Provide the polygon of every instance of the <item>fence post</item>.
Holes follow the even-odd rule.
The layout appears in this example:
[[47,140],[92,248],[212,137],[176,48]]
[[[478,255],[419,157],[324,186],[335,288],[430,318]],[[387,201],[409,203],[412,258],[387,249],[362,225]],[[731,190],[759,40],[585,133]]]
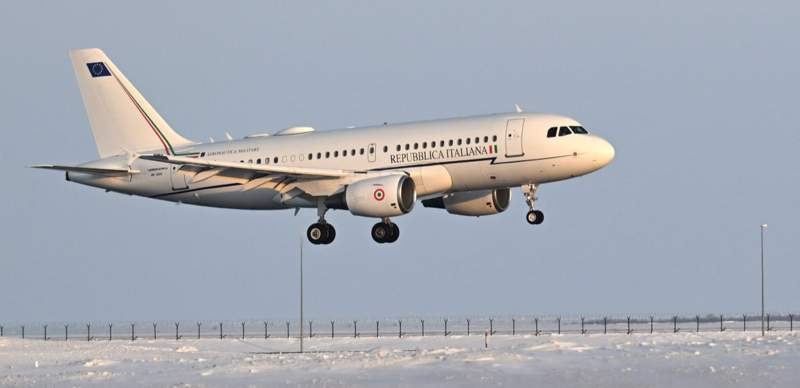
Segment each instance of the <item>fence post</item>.
[[747,328],[746,324],[747,320],[746,322],[747,317],[745,313],[743,316],[743,332],[746,332]]
[[331,325],[331,338],[334,338],[334,321],[332,321],[334,320],[330,321]]
[[357,321],[355,320],[353,321],[354,325],[354,338],[357,338],[358,335],[357,330]]
[[584,328],[584,318],[582,315],[581,320],[581,334],[586,334],[586,332]]
[[245,338],[245,322],[241,322],[242,332],[242,340],[246,339]]
[[425,323],[424,319],[421,319],[421,336],[424,337],[425,335],[425,328],[424,323]]
[[135,323],[131,323],[131,341],[135,341]]
[[604,325],[604,329],[603,333],[606,334],[607,334],[607,317],[604,316],[603,321]]
[[264,337],[265,340],[268,339],[269,336],[268,331],[268,322],[266,321],[264,321],[264,328],[265,332]]
[[493,335],[494,334],[493,325],[493,318],[490,318],[489,320],[490,326],[489,335]]
[[379,338],[379,321],[376,320],[376,338]]
[[[794,331],[793,330],[793,314],[789,314],[790,322],[790,332]],[[0,336],[2,336],[2,327],[0,327]]]
[[48,325],[45,324],[43,327],[44,327],[44,334],[43,338],[46,342],[47,340],[47,329]]
[[69,325],[67,324],[65,324],[65,341],[68,341],[68,331]]
[[515,336],[515,320],[516,319],[512,318],[512,336]]
[[157,338],[157,322],[153,322],[153,339],[156,340]]
[[91,324],[87,324],[87,342],[91,341]]
[[720,332],[723,332],[725,329],[723,325],[723,319],[724,315],[722,314],[720,314]]
[[696,315],[696,333],[699,333],[700,320],[699,315]]
[[653,334],[654,330],[654,319],[652,315],[650,317],[650,334]]
[[767,326],[766,330],[769,331],[770,331],[770,314],[768,314],[766,315],[767,321]]
[[180,336],[179,335],[179,322],[175,322],[175,337],[176,341],[179,340]]
[[630,322],[630,316],[627,316],[627,333],[629,336],[632,332]]
[[677,333],[678,332],[677,323],[677,316],[673,316],[673,333]]
[[201,322],[197,322],[197,339],[200,339],[201,331]]
[[[220,322],[219,327],[219,337],[221,341],[223,338],[223,322]],[[287,322],[287,326],[288,328],[288,324]]]
[[0,326],[0,337],[3,337],[3,330],[4,328],[1,324]]
[[448,323],[448,319],[444,319],[444,336],[448,336],[449,335],[448,330],[448,326],[447,328]]
[[561,332],[561,317],[558,317],[557,319],[558,329],[558,333],[560,336]]
[[402,333],[403,335],[402,328],[402,320],[398,320],[399,324],[399,338],[402,338]]
[[309,338],[312,338],[313,336],[313,321],[309,320]]
[[470,324],[471,320],[470,319],[466,319],[467,325],[467,336],[471,335],[470,334]]
[[25,337],[25,327],[23,324],[21,327],[21,331],[22,339],[26,338]]
[[109,333],[108,340],[111,341],[112,339],[112,328],[113,324],[109,323],[108,325],[109,329]]
[[286,323],[286,337],[287,339],[290,338],[290,324],[288,320]]
[[538,328],[538,318],[539,317],[535,318],[535,336],[538,336],[540,332]]

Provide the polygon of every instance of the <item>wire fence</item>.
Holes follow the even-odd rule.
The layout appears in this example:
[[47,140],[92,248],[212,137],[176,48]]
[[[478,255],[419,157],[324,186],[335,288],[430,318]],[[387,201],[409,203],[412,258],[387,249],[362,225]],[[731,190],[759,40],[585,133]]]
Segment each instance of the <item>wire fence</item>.
[[[308,320],[303,322],[302,335],[306,338],[371,338],[392,337],[399,338],[433,336],[494,335],[622,334],[640,334],[702,332],[761,332],[762,324],[760,315],[705,314],[697,315],[603,317],[565,316],[537,316],[461,318],[413,318],[370,320]],[[251,321],[181,321],[89,322],[84,323],[68,322],[56,322],[29,324],[0,325],[0,337],[16,337],[28,339],[73,341],[126,340],[131,341],[168,339],[173,340],[211,338],[226,339],[254,339],[299,338],[301,332],[298,320],[275,320]],[[767,314],[762,327],[768,332],[784,331],[793,332],[798,314]]]

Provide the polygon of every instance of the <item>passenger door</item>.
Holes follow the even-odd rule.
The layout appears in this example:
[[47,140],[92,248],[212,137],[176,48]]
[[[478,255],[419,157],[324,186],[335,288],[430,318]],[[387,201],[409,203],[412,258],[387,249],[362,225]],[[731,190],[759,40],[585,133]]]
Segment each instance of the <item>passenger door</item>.
[[522,139],[523,140],[524,119],[511,119],[507,121],[507,125],[505,139],[506,139],[505,146],[506,152],[505,157],[515,157],[524,155]]
[[186,175],[179,171],[180,166],[172,164],[170,164],[170,177],[171,185],[173,190],[180,190],[187,189],[188,187]]

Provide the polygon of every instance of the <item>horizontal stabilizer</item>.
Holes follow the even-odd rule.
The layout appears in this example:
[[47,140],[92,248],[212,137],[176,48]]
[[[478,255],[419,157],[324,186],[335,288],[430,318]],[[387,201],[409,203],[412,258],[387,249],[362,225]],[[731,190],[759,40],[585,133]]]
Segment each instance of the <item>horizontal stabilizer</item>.
[[48,164],[32,165],[31,168],[35,168],[55,170],[71,172],[83,173],[108,176],[126,176],[132,174],[136,174],[140,172],[139,170],[124,169],[102,168],[87,167],[69,166]]

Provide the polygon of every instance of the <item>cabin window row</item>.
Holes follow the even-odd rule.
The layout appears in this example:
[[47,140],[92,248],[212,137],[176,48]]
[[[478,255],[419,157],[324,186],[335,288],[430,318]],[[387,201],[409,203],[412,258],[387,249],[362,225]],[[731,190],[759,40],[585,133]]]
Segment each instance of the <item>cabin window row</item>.
[[[397,144],[395,147],[396,151],[406,150],[407,151],[413,149],[413,150],[432,148],[440,147],[451,146],[455,145],[460,146],[464,144],[468,145],[473,144],[480,144],[482,139],[484,143],[489,143],[489,136],[485,136],[482,138],[478,136],[473,138],[455,139],[456,140],[451,139],[447,141],[443,140],[427,142],[420,143],[416,142],[412,144],[407,142],[405,145]],[[494,134],[491,138],[491,142],[496,142],[498,137]]]

